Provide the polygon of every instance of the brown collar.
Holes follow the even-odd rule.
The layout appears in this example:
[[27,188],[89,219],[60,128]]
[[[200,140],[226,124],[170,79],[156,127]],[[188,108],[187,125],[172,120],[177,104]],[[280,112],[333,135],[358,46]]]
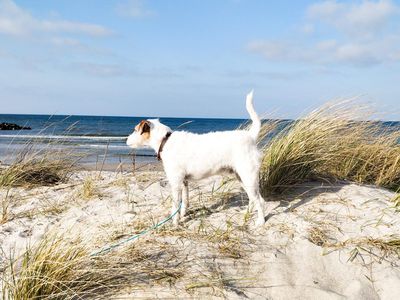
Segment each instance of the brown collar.
[[161,153],[163,150],[165,144],[169,138],[171,136],[172,132],[168,132],[164,137],[162,140],[160,145],[159,148],[157,155],[157,159],[160,160],[161,160]]

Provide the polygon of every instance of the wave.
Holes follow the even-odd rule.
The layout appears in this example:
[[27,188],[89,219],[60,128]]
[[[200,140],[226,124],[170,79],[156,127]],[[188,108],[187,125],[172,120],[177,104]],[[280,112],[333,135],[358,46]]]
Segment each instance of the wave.
[[[76,146],[86,148],[98,148],[103,149],[108,148],[116,150],[118,149],[123,150],[130,149],[129,147],[125,145],[123,146],[116,145],[98,144],[79,144]],[[140,148],[140,150],[148,150],[145,148]]]
[[112,140],[121,141],[126,140],[127,137],[107,136],[81,136],[59,135],[17,135],[19,134],[2,135],[0,133],[0,138],[24,139],[28,140],[31,139],[40,139],[53,140],[51,139],[58,140],[100,140],[105,141]]

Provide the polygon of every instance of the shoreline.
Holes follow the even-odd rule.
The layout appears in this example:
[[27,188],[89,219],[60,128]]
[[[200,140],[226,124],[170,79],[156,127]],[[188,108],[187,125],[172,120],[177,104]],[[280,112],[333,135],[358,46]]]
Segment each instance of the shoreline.
[[99,172],[103,171],[119,173],[128,173],[156,171],[156,172],[163,171],[163,167],[161,162],[156,161],[152,162],[146,162],[138,163],[134,164],[125,162],[126,163],[114,163],[106,162],[102,167],[101,164],[83,163],[77,166],[77,170],[88,171],[94,171]]
[[[274,136],[263,148],[259,186],[270,214],[265,217],[265,226],[255,227],[256,214],[248,210],[249,200],[240,183],[234,176],[214,176],[198,182],[189,182],[190,198],[187,214],[176,228],[169,222],[101,257],[91,258],[90,254],[106,246],[117,244],[153,227],[171,214],[171,191],[161,164],[151,159],[147,162],[129,153],[123,157],[105,150],[88,152],[93,159],[88,163],[74,152],[55,151],[29,152],[10,168],[1,170],[0,207],[0,287],[14,296],[25,286],[30,290],[33,285],[42,296],[58,294],[62,298],[90,297],[95,298],[173,298],[286,299],[289,294],[292,298],[323,299],[399,299],[400,274],[399,163],[398,131],[381,135],[381,129],[368,123],[351,124],[344,118],[358,112],[339,105],[334,112],[324,107],[285,129],[285,134]],[[260,142],[274,132],[275,127],[264,123]],[[60,264],[73,267],[60,269]]]

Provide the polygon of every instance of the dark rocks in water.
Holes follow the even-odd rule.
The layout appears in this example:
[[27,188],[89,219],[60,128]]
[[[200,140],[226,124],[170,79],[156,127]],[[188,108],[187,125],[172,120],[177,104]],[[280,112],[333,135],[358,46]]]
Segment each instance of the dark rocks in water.
[[25,127],[12,123],[8,123],[2,122],[4,123],[0,123],[0,130],[31,130],[31,128],[29,127]]

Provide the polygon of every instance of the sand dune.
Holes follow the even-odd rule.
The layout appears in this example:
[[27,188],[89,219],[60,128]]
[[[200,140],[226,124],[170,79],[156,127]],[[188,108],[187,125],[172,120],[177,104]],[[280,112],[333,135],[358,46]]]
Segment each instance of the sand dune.
[[[143,280],[112,290],[112,295],[115,299],[126,298],[187,298],[272,299],[395,299],[400,297],[399,240],[400,225],[398,213],[390,200],[394,197],[394,193],[376,187],[342,183],[328,186],[320,183],[306,183],[284,196],[267,198],[267,203],[275,208],[262,229],[255,229],[252,217],[246,213],[248,199],[235,180],[219,177],[214,177],[191,186],[191,201],[189,213],[181,227],[175,229],[169,224],[113,251],[103,256],[127,258],[127,251],[134,248],[144,253],[156,248],[161,250],[168,259],[154,258],[154,268],[175,270],[174,276],[166,276],[167,280],[153,280],[144,273]],[[95,251],[126,238],[130,235],[168,216],[170,204],[169,189],[162,172],[148,172],[119,174],[112,172],[77,172],[68,183],[55,186],[30,189],[16,188],[9,193],[3,188],[0,192],[3,208],[7,206],[0,228],[0,269],[5,270],[11,252],[16,258],[30,245],[34,245],[47,234],[56,232],[68,237],[80,237]]]

